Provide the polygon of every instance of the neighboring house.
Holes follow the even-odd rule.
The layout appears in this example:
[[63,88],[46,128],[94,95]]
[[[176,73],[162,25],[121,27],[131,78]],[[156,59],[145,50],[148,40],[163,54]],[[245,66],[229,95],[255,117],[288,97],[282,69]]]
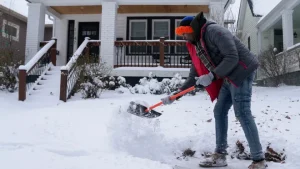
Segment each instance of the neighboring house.
[[[39,0],[29,0],[29,20],[28,31],[28,37],[26,47],[31,52],[27,59],[28,62],[35,54],[40,49],[36,47],[44,33],[38,28],[44,26],[44,15],[48,14],[55,18],[54,25],[54,35],[57,39],[57,65],[61,66],[66,65],[75,52],[87,36],[92,39],[101,41],[101,46],[97,49],[93,49],[94,54],[98,56],[100,55],[102,60],[110,66],[115,68],[113,72],[117,75],[130,76],[145,76],[146,71],[133,71],[118,69],[115,67],[121,67],[125,64],[123,60],[127,60],[127,56],[137,52],[145,54],[158,52],[159,47],[153,47],[150,51],[150,47],[131,47],[126,50],[126,56],[121,56],[115,46],[115,41],[134,40],[145,40],[143,41],[158,39],[163,36],[168,40],[180,40],[180,37],[175,36],[175,29],[182,18],[188,15],[195,15],[203,11],[208,18],[214,13],[214,18],[219,18],[218,23],[224,24],[224,13],[231,1],[232,0],[189,0],[185,1],[173,0],[145,0],[141,1],[129,0],[117,0],[113,1],[95,0],[63,0],[59,1]],[[184,47],[166,47],[166,53],[171,54],[175,54],[180,50],[185,51]],[[136,68],[137,64],[143,60],[151,59],[145,56],[133,57],[129,58],[134,62]],[[155,73],[159,76],[172,76],[176,70],[164,71],[163,74]],[[188,73],[188,69],[184,69],[184,75]]]
[[[24,60],[26,51],[25,50],[26,35],[27,25],[27,17],[24,16],[4,6],[0,5],[0,31],[1,29],[0,40],[1,46],[0,48],[4,48],[11,44],[11,47],[16,50],[14,50],[14,54],[15,54],[17,58]],[[45,39],[43,40],[50,40],[52,36],[52,25],[46,25],[45,32]]]
[[[284,75],[286,76],[285,83],[289,84],[298,85],[300,84],[300,78],[296,78],[296,76],[299,76],[299,63],[298,58],[300,56],[296,56],[295,51],[300,42],[300,36],[298,36],[300,33],[300,0],[241,0],[238,22],[238,29],[242,35],[242,40],[247,47],[253,52],[258,55],[265,50],[270,46],[272,46],[277,49],[276,53],[282,54],[281,51],[287,51],[289,57],[285,59],[287,59],[288,74]],[[257,80],[264,80],[266,77],[258,70]]]
[[297,35],[300,34],[300,0],[283,0],[277,5],[269,12],[262,18],[259,21],[257,25],[258,33],[258,43],[259,47],[258,50],[261,51],[265,49],[270,45],[271,45],[277,48],[279,52],[290,49],[293,46],[300,43],[300,36]]
[[257,35],[257,30],[256,26],[259,20],[274,8],[281,0],[241,0],[240,5],[240,7],[238,17],[237,27],[239,34],[240,37],[243,42],[253,53],[258,54],[259,54],[259,51],[257,43],[258,42]]

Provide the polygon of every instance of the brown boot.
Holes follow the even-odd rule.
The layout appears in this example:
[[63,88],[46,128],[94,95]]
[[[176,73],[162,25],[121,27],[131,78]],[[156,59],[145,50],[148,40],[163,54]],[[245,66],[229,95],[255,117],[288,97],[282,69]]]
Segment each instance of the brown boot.
[[267,167],[266,162],[264,159],[263,161],[257,162],[253,161],[252,164],[247,168],[250,169],[266,169]]
[[215,153],[210,156],[212,157],[207,158],[204,160],[200,162],[199,166],[202,167],[206,167],[204,168],[211,167],[223,167],[227,166],[226,157],[226,155],[224,154]]

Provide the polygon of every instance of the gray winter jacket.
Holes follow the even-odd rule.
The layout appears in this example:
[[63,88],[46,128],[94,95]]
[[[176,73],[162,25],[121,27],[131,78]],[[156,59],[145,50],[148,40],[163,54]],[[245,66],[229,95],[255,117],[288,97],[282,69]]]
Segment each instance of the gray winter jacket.
[[[214,64],[216,66],[213,71],[219,78],[225,78],[229,80],[233,85],[238,86],[250,75],[257,69],[259,65],[258,58],[236,37],[226,28],[214,23],[215,22],[207,21],[206,23],[207,27],[204,31],[203,39],[210,59]],[[195,84],[194,76],[198,76],[193,65],[190,70],[189,76],[185,83],[181,89],[185,89]],[[192,28],[195,32],[196,37],[200,39],[201,31],[201,26],[200,26],[196,16],[191,23]]]

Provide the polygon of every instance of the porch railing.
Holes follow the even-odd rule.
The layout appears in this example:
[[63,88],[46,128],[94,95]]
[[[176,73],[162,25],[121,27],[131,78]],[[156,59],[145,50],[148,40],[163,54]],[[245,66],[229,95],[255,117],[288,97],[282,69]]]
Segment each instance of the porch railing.
[[37,82],[37,79],[41,78],[42,75],[50,68],[51,64],[55,66],[56,64],[56,39],[52,39],[52,40],[45,42],[41,42],[40,45],[41,49],[37,52],[29,62],[24,65],[19,66],[19,94],[18,98],[21,102],[22,101],[26,100],[26,96],[29,90],[31,90],[33,85]]
[[[80,57],[86,57],[86,59],[91,59],[90,56],[90,50],[91,46],[98,46],[102,43],[101,42],[100,40],[91,40],[87,37],[82,43],[73,55],[69,61],[66,65],[66,66],[61,67],[61,73],[60,92],[60,100],[64,101],[65,102],[70,98],[73,93],[73,90],[78,80],[80,73],[80,69],[78,61]],[[98,60],[94,60],[95,63]]]
[[114,67],[155,67],[159,66],[167,68],[189,68],[191,64],[191,59],[188,53],[186,46],[186,41],[182,40],[167,40],[163,37],[158,40],[136,40],[116,41],[115,44],[116,52],[115,63]]
[[287,72],[292,72],[300,70],[300,43],[295,45],[294,46],[289,48],[285,51],[278,54],[277,53],[277,57],[285,57],[286,67],[287,65]]

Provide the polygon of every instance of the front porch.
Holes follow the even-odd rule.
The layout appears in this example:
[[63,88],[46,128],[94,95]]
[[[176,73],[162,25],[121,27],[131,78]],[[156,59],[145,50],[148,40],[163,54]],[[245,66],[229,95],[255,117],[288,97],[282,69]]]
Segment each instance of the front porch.
[[[259,52],[260,51],[264,50],[270,46],[270,45],[277,49],[277,52],[283,52],[284,50],[288,50],[292,48],[296,45],[300,43],[300,5],[298,5],[292,10],[284,10],[281,17],[277,18],[273,24],[268,25],[266,21],[266,23],[262,23],[260,22],[262,30],[260,28],[258,34],[261,35],[260,39],[261,43]],[[267,27],[265,28],[263,30],[263,27]]]
[[[286,65],[287,77],[292,77],[287,75],[297,73],[293,76],[299,76],[300,66],[300,1],[290,0],[289,2],[285,1],[281,1],[273,10],[259,21],[257,25],[258,31],[258,48],[260,53],[266,50],[270,47],[274,47],[274,51],[277,57],[284,57]],[[287,78],[284,80],[288,83],[285,84],[298,84],[300,83],[297,79],[293,78]],[[261,73],[263,72],[258,71],[258,76],[257,80],[262,80],[267,78]]]

